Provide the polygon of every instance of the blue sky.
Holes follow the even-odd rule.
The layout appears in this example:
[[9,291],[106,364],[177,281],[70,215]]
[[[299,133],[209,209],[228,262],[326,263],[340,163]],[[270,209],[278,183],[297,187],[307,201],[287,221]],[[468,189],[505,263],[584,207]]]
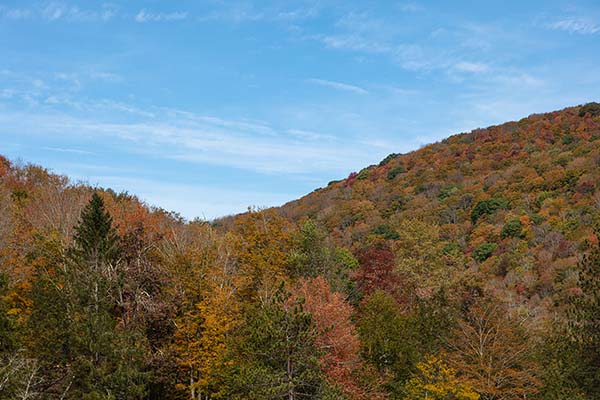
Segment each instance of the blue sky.
[[12,159],[36,163],[94,185],[129,191],[152,204],[182,213],[186,217],[212,218],[245,210],[249,205],[266,206],[282,204],[382,159],[389,153],[409,151],[453,134],[542,112],[600,99],[600,4],[596,1],[436,1],[253,1],[12,1],[0,0],[0,153]]

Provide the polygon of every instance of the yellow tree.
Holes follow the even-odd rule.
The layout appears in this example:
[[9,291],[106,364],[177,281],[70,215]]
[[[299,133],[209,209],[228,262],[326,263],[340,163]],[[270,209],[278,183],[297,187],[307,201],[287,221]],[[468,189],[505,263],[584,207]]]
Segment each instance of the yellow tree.
[[285,264],[292,245],[290,223],[278,215],[271,209],[266,210],[251,210],[247,213],[239,217],[235,224],[235,231],[238,236],[235,246],[235,253],[238,264],[238,273],[236,279],[236,284],[243,300],[255,300],[259,298],[266,302],[285,278]]
[[465,376],[484,400],[515,400],[532,397],[538,391],[539,383],[536,374],[539,369],[537,365],[533,360],[531,345],[527,337],[525,326],[526,319],[511,313],[509,309],[498,302],[493,302],[487,299],[483,299],[472,305],[467,312],[465,316],[457,321],[457,326],[449,342],[449,346],[451,351],[448,355],[448,362]]
[[175,339],[179,365],[182,369],[186,370],[189,381],[178,386],[187,388],[191,399],[216,398],[223,398],[225,386],[221,374],[229,363],[227,359],[227,340],[233,329],[239,324],[240,310],[231,286],[224,285],[213,288],[204,299],[197,304],[194,310],[188,312],[178,326]]
[[406,400],[477,400],[481,397],[476,392],[456,375],[456,371],[445,363],[439,358],[433,355],[428,355],[424,361],[417,364],[417,371],[406,385]]
[[[184,375],[177,387],[187,390],[191,399],[222,398],[224,387],[220,374],[226,365],[227,343],[228,336],[237,325],[241,314],[236,287],[234,283],[236,273],[233,260],[230,235],[219,236],[208,226],[191,224],[191,232],[178,232],[173,243],[186,243],[181,246],[185,252],[173,251],[173,260],[178,266],[177,270],[179,282],[175,294],[183,297],[182,304],[182,315],[176,322],[175,342],[174,349],[177,355],[178,364]],[[195,238],[200,238],[201,243],[196,243]]]

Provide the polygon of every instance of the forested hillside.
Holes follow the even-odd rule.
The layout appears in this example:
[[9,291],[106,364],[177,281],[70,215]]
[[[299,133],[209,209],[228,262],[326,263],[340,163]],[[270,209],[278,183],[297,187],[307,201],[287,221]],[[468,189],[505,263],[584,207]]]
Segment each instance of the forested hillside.
[[404,155],[391,154],[387,159],[280,208],[257,210],[215,221],[185,221],[176,214],[148,206],[132,195],[75,183],[35,165],[17,165],[0,157],[0,399],[348,399],[467,400],[568,399],[591,400],[600,396],[600,104],[592,103],[455,136]]

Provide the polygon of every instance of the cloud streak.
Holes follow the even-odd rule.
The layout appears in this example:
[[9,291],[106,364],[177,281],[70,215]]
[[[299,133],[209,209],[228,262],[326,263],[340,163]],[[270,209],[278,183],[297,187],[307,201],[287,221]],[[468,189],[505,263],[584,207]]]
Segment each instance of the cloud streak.
[[464,62],[458,62],[455,66],[456,69],[463,72],[474,73],[476,73],[474,74],[486,72],[489,70],[489,66],[487,64],[481,63],[472,62],[468,62],[462,61]]
[[311,78],[306,80],[309,84],[310,83],[317,85],[331,88],[342,91],[352,92],[358,94],[364,95],[370,93],[365,89],[358,86],[344,83],[333,81],[314,78]]
[[548,25],[549,28],[555,30],[564,31],[572,34],[591,35],[596,34],[600,32],[600,25],[590,20],[584,18],[575,17],[571,18],[566,18],[555,22]]
[[182,11],[173,12],[169,13],[156,13],[150,12],[145,9],[142,9],[136,14],[134,18],[136,22],[142,23],[149,22],[168,22],[185,20],[188,16],[188,12]]
[[[36,132],[47,137],[93,138],[120,144],[119,148],[144,156],[162,159],[183,161],[198,164],[231,167],[266,174],[308,174],[327,172],[347,173],[348,160],[353,160],[359,165],[369,162],[374,150],[380,154],[382,149],[371,149],[367,146],[359,146],[350,139],[340,142],[335,137],[299,129],[289,129],[281,132],[269,126],[245,121],[223,119],[181,111],[165,109],[148,110],[148,115],[161,115],[160,119],[139,114],[135,122],[104,122],[100,120],[74,116],[62,113],[3,113],[0,117],[0,133],[10,134],[16,132]],[[323,146],[323,139],[331,145]],[[261,135],[255,132],[269,133]]]

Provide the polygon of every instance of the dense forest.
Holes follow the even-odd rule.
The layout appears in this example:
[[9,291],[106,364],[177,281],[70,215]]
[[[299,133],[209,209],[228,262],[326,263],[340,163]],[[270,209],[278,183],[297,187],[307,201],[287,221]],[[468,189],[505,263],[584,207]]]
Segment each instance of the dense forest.
[[130,194],[79,184],[36,165],[16,164],[0,156],[0,399],[286,399],[402,399],[475,400],[559,399],[591,400],[600,398],[600,103],[591,103],[454,136],[407,154],[392,154],[384,160],[279,208],[249,209],[247,213],[211,221],[186,221],[177,214],[149,206]]

